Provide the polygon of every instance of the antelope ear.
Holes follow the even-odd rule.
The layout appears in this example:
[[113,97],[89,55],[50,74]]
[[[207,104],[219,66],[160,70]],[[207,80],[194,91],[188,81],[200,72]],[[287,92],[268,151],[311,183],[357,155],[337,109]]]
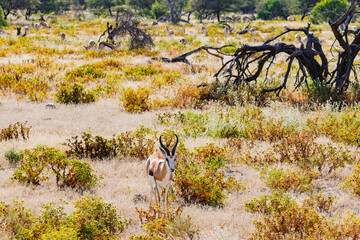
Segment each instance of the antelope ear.
[[167,155],[165,151],[160,147],[159,148],[161,152],[164,157],[165,159]]

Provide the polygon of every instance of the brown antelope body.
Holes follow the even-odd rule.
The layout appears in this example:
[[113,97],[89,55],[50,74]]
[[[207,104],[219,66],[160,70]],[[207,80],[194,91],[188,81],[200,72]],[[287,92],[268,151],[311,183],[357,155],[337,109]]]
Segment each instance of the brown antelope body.
[[120,44],[116,45],[111,44],[106,42],[100,42],[98,45],[98,51],[99,49],[98,55],[100,55],[100,53],[104,50],[108,51],[112,51],[116,49],[118,49],[122,46]]

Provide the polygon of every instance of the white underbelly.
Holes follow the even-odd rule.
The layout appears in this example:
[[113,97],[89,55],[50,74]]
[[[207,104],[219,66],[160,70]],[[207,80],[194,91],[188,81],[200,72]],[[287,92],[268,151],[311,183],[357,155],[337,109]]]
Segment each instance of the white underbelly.
[[110,51],[112,51],[112,48],[105,46],[103,50]]
[[[165,187],[170,183],[169,178],[167,175],[162,181],[156,181],[157,185],[161,187]],[[155,185],[155,181],[153,176],[149,176],[148,178],[152,185]]]

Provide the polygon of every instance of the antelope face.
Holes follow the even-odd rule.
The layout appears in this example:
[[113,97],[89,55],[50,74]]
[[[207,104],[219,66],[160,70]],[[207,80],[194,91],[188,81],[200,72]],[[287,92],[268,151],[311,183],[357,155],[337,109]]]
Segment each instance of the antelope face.
[[170,154],[170,150],[162,143],[161,138],[163,136],[160,136],[159,140],[161,147],[159,148],[164,157],[166,162],[167,162],[168,166],[169,166],[170,172],[174,172],[175,170],[175,162],[176,158],[175,156],[176,150],[178,143],[178,136],[175,134],[174,134],[176,138],[176,142]]
[[174,172],[175,170],[175,166],[174,164],[176,159],[175,156],[166,156],[166,157],[165,159],[168,164],[170,171],[170,172]]

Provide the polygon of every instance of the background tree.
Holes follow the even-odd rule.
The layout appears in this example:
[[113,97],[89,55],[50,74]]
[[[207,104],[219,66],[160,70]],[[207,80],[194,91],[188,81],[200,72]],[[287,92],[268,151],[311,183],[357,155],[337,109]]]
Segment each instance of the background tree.
[[38,7],[36,8],[39,10],[43,13],[48,13],[62,11],[69,10],[71,3],[72,3],[71,0],[40,0],[40,3]]
[[8,26],[8,24],[6,20],[4,18],[4,13],[2,8],[0,6],[0,26]]
[[201,21],[207,17],[207,16],[211,11],[207,8],[208,6],[208,0],[191,0],[189,3],[190,6],[194,9],[195,9],[195,15],[200,21],[201,24],[203,22]]
[[281,18],[285,19],[290,15],[288,5],[289,4],[284,1],[280,0],[269,0],[265,2],[264,3],[257,12],[258,18],[265,20],[269,20],[273,19],[277,17],[281,17]]
[[142,14],[149,15],[151,14],[152,5],[155,3],[155,0],[129,0],[128,5],[134,7],[139,13],[139,15],[144,15]]
[[167,8],[166,5],[165,5],[160,2],[156,0],[155,1],[152,5],[151,9],[151,13],[152,15],[155,19],[159,19],[161,16],[165,16],[167,14],[166,9]]
[[346,12],[347,8],[348,8],[348,4],[346,0],[322,0],[316,4],[312,11],[312,21],[316,23],[320,21],[320,22],[324,21],[333,20],[337,19],[342,13]]
[[298,0],[295,9],[297,9],[296,14],[300,14],[301,16],[301,20],[303,20],[307,14],[311,13],[312,10],[315,6],[320,0]]
[[111,8],[118,5],[124,4],[124,1],[122,0],[86,0],[87,4],[92,8],[100,8],[107,9],[111,17],[113,14]]
[[181,17],[183,10],[185,2],[184,0],[167,0],[169,10],[170,18],[170,19],[173,24],[177,24]]
[[0,5],[3,10],[4,14],[4,19],[7,19],[8,15],[11,14],[15,14],[16,10],[20,9],[24,9],[26,7],[23,7],[28,5],[28,0],[0,0]]
[[207,1],[207,9],[216,14],[218,21],[219,23],[220,21],[220,19],[221,13],[230,12],[236,12],[239,8],[241,6],[242,0],[211,0]]

